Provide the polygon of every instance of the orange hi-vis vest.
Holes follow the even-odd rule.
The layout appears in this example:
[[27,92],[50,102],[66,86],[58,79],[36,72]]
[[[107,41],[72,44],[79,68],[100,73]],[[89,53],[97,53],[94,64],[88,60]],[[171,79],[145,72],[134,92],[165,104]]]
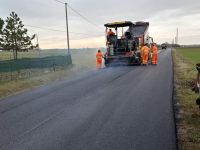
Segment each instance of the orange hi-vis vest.
[[145,45],[142,49],[143,56],[144,55],[148,55],[149,53],[149,48],[146,46]]
[[153,46],[152,49],[153,54],[157,54],[158,52],[158,48],[155,46]]

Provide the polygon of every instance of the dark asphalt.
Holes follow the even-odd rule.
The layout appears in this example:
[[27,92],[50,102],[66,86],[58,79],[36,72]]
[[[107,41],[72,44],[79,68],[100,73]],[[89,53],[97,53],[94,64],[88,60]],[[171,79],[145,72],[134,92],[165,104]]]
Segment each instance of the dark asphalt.
[[81,76],[74,77],[73,79],[55,83],[47,87],[43,87],[8,98],[0,102],[0,149],[3,150],[176,150],[176,145],[175,126],[173,116],[172,102],[173,78],[171,50],[169,50],[159,53],[159,66],[147,66],[117,67],[90,72]]

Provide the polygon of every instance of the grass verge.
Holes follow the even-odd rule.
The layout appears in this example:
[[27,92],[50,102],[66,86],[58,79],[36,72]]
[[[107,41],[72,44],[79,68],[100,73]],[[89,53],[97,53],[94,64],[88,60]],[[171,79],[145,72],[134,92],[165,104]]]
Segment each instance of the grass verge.
[[[73,66],[62,69],[63,68],[58,69],[57,68],[55,72],[52,70],[47,69],[37,70],[31,70],[33,73],[25,79],[19,78],[21,77],[17,74],[13,74],[17,80],[9,81],[7,80],[9,79],[2,80],[5,82],[0,82],[0,100],[8,96],[17,94],[18,93],[35,88],[41,86],[47,85],[53,82],[67,78],[73,77],[75,75],[83,73],[83,72],[95,69],[95,64],[96,60],[95,56],[96,50],[94,49],[81,49],[79,50],[72,50],[71,53],[73,64]],[[63,54],[64,55],[66,54],[66,50],[44,50],[40,52],[40,56],[42,57],[47,56],[55,56]],[[37,51],[32,51],[28,52],[20,52],[19,54],[19,58],[35,58],[39,57],[39,55]],[[12,55],[12,53],[10,52],[0,52],[0,61],[9,59]],[[10,72],[6,77],[7,78],[11,77],[10,76]],[[24,76],[28,76],[25,73]]]
[[174,69],[175,71],[175,98],[177,101],[179,107],[177,123],[178,137],[178,141],[179,149],[184,150],[200,150],[200,110],[195,101],[197,97],[197,93],[196,95],[191,89],[191,85],[190,84],[192,80],[195,80],[197,71],[196,71],[195,67],[195,63],[197,63],[200,59],[200,49],[183,49],[185,48],[181,49],[173,50]]
[[49,72],[44,70],[43,73],[35,74],[35,77],[31,77],[26,79],[22,79],[10,81],[2,82],[0,84],[0,100],[2,100],[7,97],[13,95],[29,90],[50,84],[57,81],[63,80],[67,78],[71,78],[78,74],[83,73],[88,70],[84,68],[79,68],[72,65],[73,66],[69,66],[63,69],[56,70],[55,72],[53,71]]
[[44,70],[43,74],[38,75],[34,77],[31,77],[26,79],[14,80],[5,82],[1,82],[0,87],[0,99],[2,99],[8,96],[17,94],[18,93],[35,88],[41,86],[48,84],[55,81],[60,80],[66,77],[66,76],[70,76],[72,74],[70,71],[72,68],[72,66],[68,66],[68,67],[62,70],[58,70],[54,72],[45,72]]

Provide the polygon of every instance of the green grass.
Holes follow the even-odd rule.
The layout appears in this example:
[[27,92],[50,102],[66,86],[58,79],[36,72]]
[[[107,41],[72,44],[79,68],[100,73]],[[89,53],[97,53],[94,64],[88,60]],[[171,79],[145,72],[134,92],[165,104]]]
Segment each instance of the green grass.
[[[96,65],[96,59],[95,55],[97,50],[95,49],[73,49],[70,51],[72,58],[73,64],[77,70],[80,69],[85,69],[85,70],[93,68],[94,69]],[[67,50],[63,49],[65,50],[60,49],[57,49],[53,50],[43,50],[39,51],[35,50],[27,52],[18,52],[18,58],[36,58],[41,57],[54,56],[58,56],[62,55],[63,56],[67,54]],[[0,52],[0,61],[13,59],[13,53],[11,52],[2,51],[4,52]]]
[[[83,70],[94,69],[96,66],[96,59],[95,55],[97,50],[95,49],[73,49],[70,51],[72,59],[73,62],[72,62],[74,66],[77,71],[79,70]],[[56,50],[50,49],[52,50],[43,50],[39,51],[35,50],[27,52],[18,52],[18,58],[34,58],[52,56],[58,56],[62,55],[63,56],[67,54],[67,50],[65,49],[54,49]],[[13,54],[12,52],[2,51],[4,52],[0,52],[0,61],[13,59]]]
[[[39,50],[34,50],[27,52],[18,52],[18,56],[19,60],[21,58],[36,58],[40,57],[55,56],[62,55],[62,56],[67,54],[67,50],[60,50],[54,49],[56,50],[43,50],[37,51]],[[3,51],[1,51],[0,54],[0,61],[13,59],[13,52]]]
[[34,76],[32,76],[29,78],[24,79],[16,80],[1,82],[0,85],[0,100],[8,96],[13,95],[14,95],[23,91],[26,91],[34,88],[52,83],[52,82],[65,79],[67,77],[73,77],[73,76],[75,73],[73,66],[68,66],[67,68],[63,68],[61,71],[60,69],[54,72],[49,70],[36,70],[34,74]]
[[200,63],[200,48],[177,48],[177,52],[180,54],[186,59],[193,63]]
[[[96,59],[95,55],[96,53],[96,49],[73,49],[70,51],[72,58],[74,66],[75,65],[82,68],[82,67],[87,68],[95,67],[95,63]],[[18,52],[18,58],[36,58],[40,57],[55,56],[63,56],[67,54],[67,50],[63,49],[65,50],[59,49],[54,49],[56,50],[50,49],[52,50],[43,50],[39,51],[35,50],[27,52]],[[12,52],[2,51],[4,52],[0,52],[0,61],[13,59],[13,54]]]
[[[44,85],[46,85],[58,80],[62,80],[66,78],[73,78],[74,75],[80,74],[86,71],[95,69],[96,65],[96,60],[95,56],[96,50],[94,49],[81,49],[77,50],[71,50],[71,53],[73,66],[66,68],[59,68],[54,72],[51,67],[51,69],[45,68],[47,69],[35,69],[31,70],[31,72],[30,77],[25,79],[21,79],[20,77],[15,77],[20,79],[12,81],[5,81],[0,83],[0,99],[2,99],[8,96],[27,90]],[[22,52],[19,53],[19,58],[29,58],[51,56],[64,55],[68,54],[66,50],[44,50],[40,52],[40,56],[38,51]],[[3,60],[8,60],[12,56],[12,52],[0,52],[0,61]],[[24,70],[20,72],[23,73],[25,76],[29,74],[27,74],[30,70]],[[5,78],[8,78],[11,76],[11,73],[6,73],[8,77]],[[14,72],[12,75],[15,76]]]
[[178,130],[179,148],[182,150],[199,150],[200,148],[200,110],[195,101],[198,96],[198,95],[194,93],[191,89],[192,88],[188,83],[196,78],[197,71],[195,68],[195,64],[199,62],[200,62],[200,48],[179,48],[174,51],[173,50],[173,55],[175,74],[175,96],[177,100],[180,104],[181,114],[181,119],[177,124]]

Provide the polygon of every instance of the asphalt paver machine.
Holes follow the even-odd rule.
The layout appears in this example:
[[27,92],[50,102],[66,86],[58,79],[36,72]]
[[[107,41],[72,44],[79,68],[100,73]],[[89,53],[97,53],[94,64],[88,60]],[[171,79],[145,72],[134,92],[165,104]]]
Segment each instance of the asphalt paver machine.
[[[126,21],[122,22],[118,22],[108,23],[104,25],[106,28],[105,35],[106,33],[106,42],[107,50],[104,57],[105,61],[105,66],[108,66],[112,64],[125,64],[127,65],[140,64],[142,63],[141,56],[141,46],[146,43],[151,43],[153,39],[150,37],[148,32],[149,24],[148,22],[136,22],[134,23],[130,21]],[[108,35],[108,33],[110,29],[115,33],[112,35]]]

